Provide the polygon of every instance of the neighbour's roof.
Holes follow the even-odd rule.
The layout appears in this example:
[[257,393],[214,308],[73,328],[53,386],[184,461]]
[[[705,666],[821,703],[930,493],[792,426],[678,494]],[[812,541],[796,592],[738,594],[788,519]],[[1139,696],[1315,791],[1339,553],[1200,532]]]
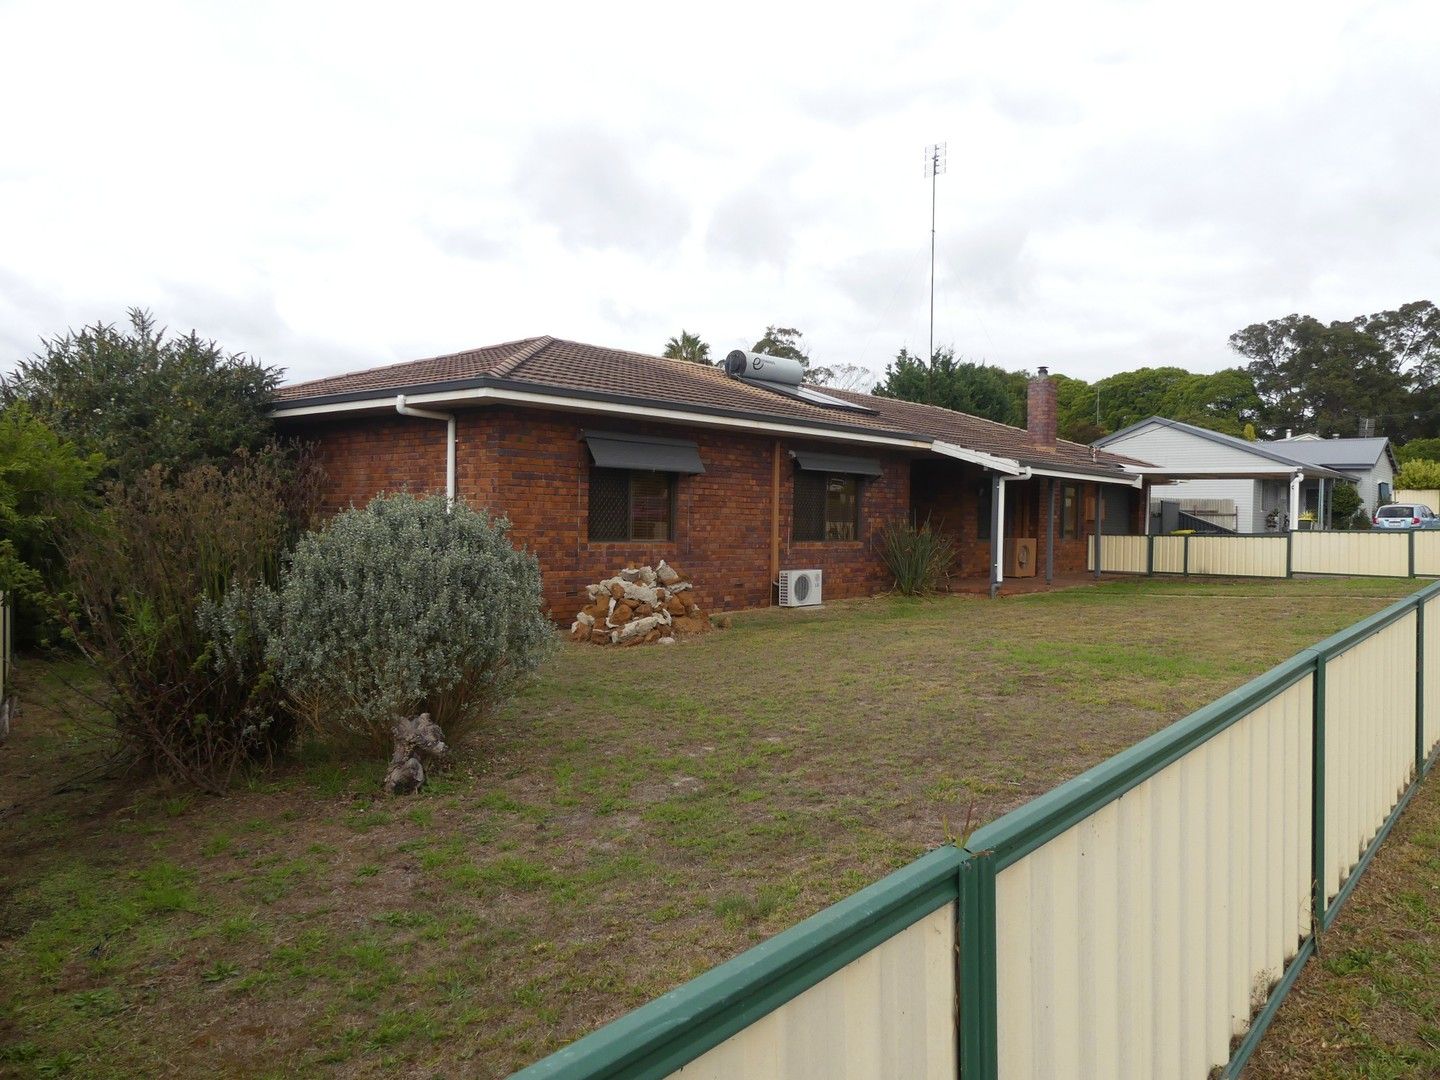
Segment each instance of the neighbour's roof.
[[1259,440],[1251,441],[1215,431],[1184,422],[1158,416],[1152,416],[1097,440],[1095,446],[1107,446],[1149,426],[1157,425],[1184,432],[1217,444],[1241,451],[1266,460],[1293,467],[1329,467],[1322,463],[1302,458],[1298,453],[1292,453],[1294,443],[1282,443],[1284,450],[1274,449],[1276,444]]
[[865,406],[870,412],[826,407],[782,395],[727,375],[722,368],[545,337],[536,337],[435,357],[400,363],[281,387],[278,394],[281,409],[350,401],[390,399],[396,395],[489,386],[547,392],[580,399],[633,402],[713,414],[787,422],[839,433],[860,432],[946,442],[1030,465],[1112,475],[1134,460],[1061,439],[1053,451],[1038,450],[1026,430],[942,408],[824,387],[823,393]]
[[1382,455],[1390,452],[1388,437],[1358,438],[1333,438],[1297,437],[1290,439],[1264,441],[1264,445],[1274,448],[1280,452],[1303,462],[1337,469],[1368,470],[1376,464]]

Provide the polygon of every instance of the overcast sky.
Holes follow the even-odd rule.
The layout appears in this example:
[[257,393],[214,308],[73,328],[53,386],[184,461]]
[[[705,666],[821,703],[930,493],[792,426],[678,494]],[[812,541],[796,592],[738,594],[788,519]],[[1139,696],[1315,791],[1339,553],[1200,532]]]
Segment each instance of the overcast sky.
[[921,148],[948,141],[950,171],[939,179],[935,340],[977,359],[1092,378],[1139,365],[1229,366],[1228,333],[1297,310],[1329,320],[1440,296],[1440,10],[1431,2],[1362,4],[1176,3],[755,4],[81,3],[0,0],[0,369],[35,351],[38,338],[145,305],[172,328],[198,330],[305,378],[539,334],[655,353],[681,327],[700,333],[717,353],[751,344],[770,322],[801,328],[817,361],[882,367],[900,346],[926,348],[930,201]]

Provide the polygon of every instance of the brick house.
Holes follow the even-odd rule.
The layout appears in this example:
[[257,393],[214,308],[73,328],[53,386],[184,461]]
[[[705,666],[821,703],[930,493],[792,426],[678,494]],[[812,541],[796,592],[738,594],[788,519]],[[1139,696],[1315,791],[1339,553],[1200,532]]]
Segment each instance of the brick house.
[[[327,510],[362,504],[381,491],[444,491],[509,517],[515,539],[537,555],[544,575],[547,607],[557,619],[570,619],[582,588],[629,563],[667,559],[689,571],[715,610],[771,604],[780,569],[821,569],[825,597],[874,594],[892,584],[879,554],[879,533],[886,523],[914,516],[954,535],[960,576],[999,579],[1003,573],[1081,573],[1098,508],[1105,532],[1140,531],[1145,483],[1128,459],[1056,439],[1055,389],[1043,372],[1030,386],[1028,431],[936,407],[736,375],[717,368],[541,337],[285,386],[274,414],[284,430],[314,444],[328,475]],[[990,540],[1000,518],[1003,545]]]

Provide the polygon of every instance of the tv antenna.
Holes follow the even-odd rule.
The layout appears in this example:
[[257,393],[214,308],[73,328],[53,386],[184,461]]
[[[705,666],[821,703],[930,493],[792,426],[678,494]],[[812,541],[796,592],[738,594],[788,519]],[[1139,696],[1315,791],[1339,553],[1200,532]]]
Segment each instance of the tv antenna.
[[937,178],[946,171],[947,144],[943,142],[927,146],[925,152],[924,175],[932,180],[932,221],[930,255],[930,306],[929,329],[929,350],[927,354],[927,364],[934,361],[933,333],[934,325],[934,292],[936,236],[936,198]]

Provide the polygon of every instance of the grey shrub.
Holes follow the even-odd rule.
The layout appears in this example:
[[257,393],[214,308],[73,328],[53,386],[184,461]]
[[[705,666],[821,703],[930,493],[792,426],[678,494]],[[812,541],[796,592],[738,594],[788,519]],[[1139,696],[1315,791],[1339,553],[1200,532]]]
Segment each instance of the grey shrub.
[[541,574],[535,557],[509,543],[509,522],[459,503],[448,509],[444,497],[379,496],[364,508],[345,511],[299,541],[268,612],[267,659],[281,686],[307,721],[322,734],[353,733],[384,743],[395,720],[427,710],[453,740],[463,727],[503,702],[522,678],[535,670],[554,641],[554,629],[541,611]]

